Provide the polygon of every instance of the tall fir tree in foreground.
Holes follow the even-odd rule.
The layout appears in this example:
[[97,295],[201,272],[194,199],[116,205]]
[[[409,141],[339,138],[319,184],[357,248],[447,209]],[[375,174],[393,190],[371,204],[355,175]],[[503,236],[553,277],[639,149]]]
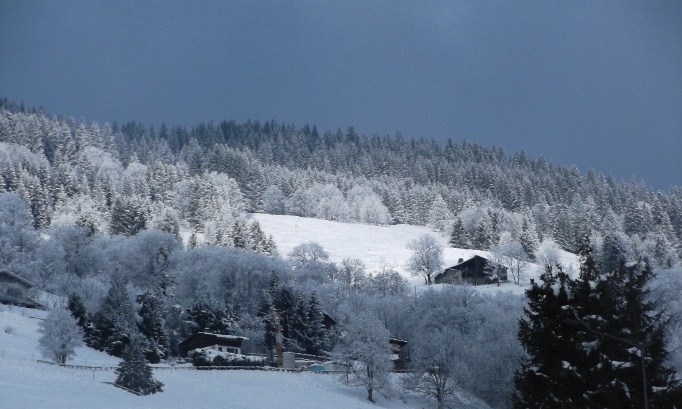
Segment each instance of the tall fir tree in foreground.
[[[619,269],[609,273],[600,273],[592,253],[592,248],[586,236],[580,244],[580,271],[578,279],[571,279],[560,270],[555,275],[550,265],[541,277],[542,284],[535,284],[527,291],[528,305],[519,324],[518,338],[528,354],[515,376],[515,393],[513,397],[514,408],[608,408],[640,408],[647,399],[651,408],[672,408],[674,402],[682,402],[682,389],[674,371],[666,365],[667,356],[665,328],[668,321],[660,305],[648,298],[648,283],[654,276],[647,262],[621,263]],[[642,362],[644,362],[646,375],[646,400],[643,385]]]
[[114,371],[118,375],[115,384],[132,391],[141,395],[147,395],[162,392],[163,383],[154,379],[152,370],[144,356],[144,349],[141,341],[138,337],[134,337],[128,345],[125,350],[122,361]]

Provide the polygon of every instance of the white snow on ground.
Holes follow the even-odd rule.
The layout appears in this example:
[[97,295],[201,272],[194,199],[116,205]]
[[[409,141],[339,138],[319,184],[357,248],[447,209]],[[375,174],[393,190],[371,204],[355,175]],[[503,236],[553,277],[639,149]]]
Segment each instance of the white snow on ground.
[[[44,409],[65,408],[102,409],[145,408],[173,409],[202,407],[207,408],[258,409],[269,407],[284,409],[328,408],[333,409],[375,408],[406,409],[424,407],[425,401],[412,398],[406,403],[397,397],[388,400],[376,393],[376,405],[366,401],[366,392],[361,388],[352,388],[339,384],[337,376],[329,374],[252,371],[199,371],[184,369],[155,369],[154,376],[165,384],[163,392],[148,396],[137,396],[104,383],[115,381],[115,374],[111,371],[70,368],[36,362],[41,357],[37,351],[38,323],[46,312],[0,305],[0,355],[0,383],[0,408]],[[85,347],[77,350],[78,356],[67,363],[77,365],[97,365],[116,366],[118,359]]]
[[[216,408],[257,409],[275,406],[280,409],[326,408],[330,409],[385,408],[392,409],[429,407],[430,403],[414,397],[386,399],[375,393],[377,404],[365,401],[366,393],[362,388],[350,388],[339,383],[336,375],[313,373],[295,373],[252,371],[198,371],[186,369],[155,369],[154,376],[165,384],[164,392],[141,398],[102,382],[115,381],[115,374],[110,370],[77,369],[35,362],[43,358],[38,351],[38,324],[47,312],[0,305],[0,408],[44,409],[51,408],[141,408]],[[485,251],[448,248],[446,238],[426,227],[405,225],[379,226],[340,223],[300,217],[254,214],[249,216],[259,221],[265,233],[272,235],[283,257],[297,245],[309,241],[317,241],[330,255],[330,260],[339,264],[344,258],[359,258],[364,262],[369,272],[379,270],[382,265],[391,266],[403,274],[417,290],[426,288],[421,278],[410,277],[404,265],[412,252],[406,248],[407,242],[425,233],[434,235],[445,246],[444,257],[446,266],[455,265],[460,257],[466,259],[476,254],[487,256]],[[86,347],[77,349],[77,356],[68,364],[113,368],[119,363],[118,359]],[[506,291],[522,294],[530,278],[539,276],[541,266],[533,265],[524,273],[521,286],[509,284],[476,287],[483,292]],[[576,255],[559,251],[559,261],[570,271],[576,272],[578,263]],[[477,402],[467,407],[482,408],[486,406]]]
[[[358,258],[364,262],[368,272],[379,271],[383,265],[394,268],[418,290],[426,287],[421,277],[412,277],[406,268],[406,264],[413,251],[407,249],[407,243],[423,234],[432,234],[444,247],[444,267],[455,266],[460,258],[466,260],[476,255],[488,257],[488,253],[484,251],[452,248],[447,245],[448,238],[430,228],[422,226],[404,225],[377,226],[364,224],[344,223],[286,215],[248,214],[249,219],[257,219],[266,235],[272,235],[281,256],[285,257],[296,246],[304,242],[313,241],[319,243],[330,256],[330,261],[338,264],[345,258]],[[522,274],[521,286],[510,283],[478,287],[482,292],[499,291],[511,291],[521,295],[527,287],[530,279],[539,277],[543,267],[532,263]],[[559,260],[568,272],[577,270],[578,260],[574,254],[559,250]]]

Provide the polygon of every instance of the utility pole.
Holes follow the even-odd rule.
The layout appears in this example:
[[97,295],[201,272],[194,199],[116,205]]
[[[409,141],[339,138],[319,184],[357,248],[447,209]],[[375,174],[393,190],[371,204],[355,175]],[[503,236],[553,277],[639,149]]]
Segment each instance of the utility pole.
[[274,312],[275,326],[276,351],[277,357],[277,367],[282,369],[283,363],[283,337],[281,329],[281,324],[279,314],[275,313]]

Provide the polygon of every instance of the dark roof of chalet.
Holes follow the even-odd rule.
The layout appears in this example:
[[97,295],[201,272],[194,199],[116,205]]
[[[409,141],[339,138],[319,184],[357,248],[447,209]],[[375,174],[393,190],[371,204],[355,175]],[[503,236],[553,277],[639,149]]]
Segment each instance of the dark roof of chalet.
[[477,255],[475,255],[469,259],[457,264],[457,265],[447,268],[447,270],[454,269],[458,270],[462,268],[463,267],[467,267],[471,264],[476,262],[477,261],[481,260],[485,262],[487,264],[500,265],[484,257]]
[[231,340],[249,340],[249,338],[248,337],[229,335],[204,332],[198,332],[188,337],[188,339],[197,336],[203,336],[214,337],[218,339]]
[[323,317],[323,321],[324,319],[325,323],[329,323],[331,327],[332,326],[337,325],[337,321],[335,319],[325,312],[322,312]]
[[227,343],[231,341],[236,341],[241,344],[244,340],[249,340],[249,338],[240,336],[217,334],[205,332],[198,332],[191,335],[187,338],[179,343],[180,345],[184,345],[189,343],[196,338],[200,338],[211,339],[213,342],[220,343],[220,341]]
[[389,338],[389,343],[392,344],[398,345],[401,347],[405,346],[408,342],[407,341],[394,338]]
[[4,269],[0,269],[0,276],[4,275],[12,279],[21,283],[30,288],[35,286],[32,282],[20,276],[10,272]]

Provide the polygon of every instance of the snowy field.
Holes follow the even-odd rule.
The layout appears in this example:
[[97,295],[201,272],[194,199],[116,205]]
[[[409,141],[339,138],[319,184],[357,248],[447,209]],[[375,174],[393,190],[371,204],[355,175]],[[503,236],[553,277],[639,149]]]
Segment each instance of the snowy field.
[[[320,408],[339,409],[368,408],[407,409],[424,407],[426,402],[415,398],[409,399],[407,403],[397,397],[388,400],[375,394],[377,403],[373,404],[365,400],[366,392],[361,388],[350,388],[339,383],[336,375],[308,373],[296,373],[249,371],[208,371],[155,369],[154,376],[165,384],[164,392],[148,396],[137,396],[104,383],[115,381],[115,374],[111,371],[68,368],[36,362],[41,357],[37,350],[38,322],[47,313],[28,309],[0,305],[0,404],[0,408],[45,409],[92,409],[155,408],[172,409],[204,407],[208,408],[257,409],[273,407],[280,409],[295,409]],[[77,356],[68,363],[76,365],[117,366],[118,359],[83,346],[77,352]]]
[[[466,260],[475,255],[490,257],[486,251],[451,248],[447,245],[448,239],[432,229],[423,226],[403,225],[378,226],[350,223],[342,223],[317,219],[285,215],[249,214],[249,218],[258,220],[264,232],[268,235],[272,235],[280,253],[284,257],[297,245],[310,241],[318,242],[330,256],[330,261],[338,264],[345,258],[358,258],[364,262],[368,272],[379,271],[383,265],[393,267],[418,290],[426,288],[422,277],[412,277],[406,269],[406,263],[412,252],[407,247],[407,243],[423,234],[432,234],[444,247],[444,263],[446,267],[456,265],[460,258]],[[527,287],[530,279],[539,277],[542,266],[531,264],[522,274],[521,286],[510,283],[476,287],[483,292],[498,291],[510,291],[521,295]],[[559,260],[568,273],[577,271],[579,259],[573,254],[559,250]]]

